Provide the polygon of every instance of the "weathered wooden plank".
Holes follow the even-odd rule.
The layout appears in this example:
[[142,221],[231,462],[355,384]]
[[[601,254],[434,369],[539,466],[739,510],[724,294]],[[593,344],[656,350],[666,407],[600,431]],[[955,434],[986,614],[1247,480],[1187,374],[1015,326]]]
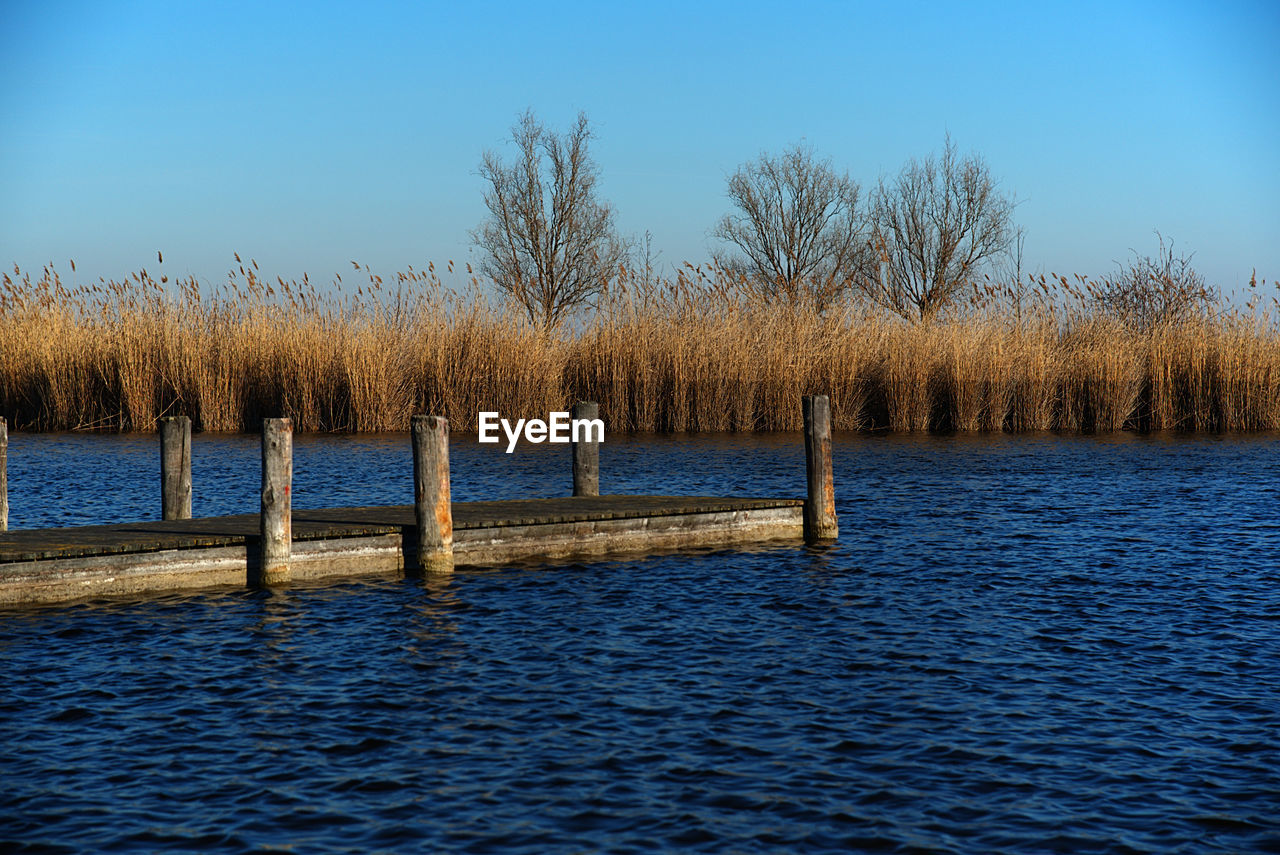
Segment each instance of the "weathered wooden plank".
[[0,417],[0,532],[7,531],[8,524],[7,460],[7,448],[8,442],[7,421],[4,417]]
[[835,507],[831,450],[831,423],[828,395],[803,396],[802,402],[807,472],[807,493],[804,518],[805,538],[810,544],[833,540],[838,537],[838,524]]
[[430,572],[447,572],[453,569],[453,527],[450,484],[449,457],[449,429],[447,419],[439,416],[413,416],[411,427],[413,454],[417,566]]
[[[578,497],[600,496],[599,477],[599,446],[590,430],[584,430],[582,436],[572,435],[572,456],[573,496]],[[574,406],[572,412],[573,423],[583,420],[595,420],[599,418],[599,407],[597,402],[578,401]]]
[[455,546],[455,558],[459,566],[492,566],[515,561],[534,561],[543,562],[610,555],[638,554],[687,548],[736,545],[798,539],[802,530],[801,506],[747,509],[731,511],[572,521],[553,523],[468,528],[459,531]]
[[191,420],[186,415],[162,419],[160,427],[161,453],[162,519],[190,519],[192,515],[191,444]]
[[262,433],[262,478],[260,528],[260,577],[257,581],[265,585],[274,585],[289,581],[292,534],[291,523],[292,440],[293,428],[291,419],[285,418],[264,419]]

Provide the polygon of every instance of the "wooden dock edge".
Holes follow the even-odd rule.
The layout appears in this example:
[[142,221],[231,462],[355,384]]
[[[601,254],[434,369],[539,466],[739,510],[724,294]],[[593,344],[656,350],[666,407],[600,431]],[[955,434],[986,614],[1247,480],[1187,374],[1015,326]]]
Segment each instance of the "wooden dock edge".
[[[476,527],[455,531],[454,560],[457,568],[493,567],[515,562],[561,563],[583,558],[784,541],[800,541],[803,536],[803,508],[798,505],[610,519]],[[252,585],[259,570],[246,545],[188,548],[50,559],[6,564],[0,577],[0,606],[65,602],[85,598]],[[382,534],[293,541],[290,563],[292,581],[402,576],[406,570],[406,549],[416,550],[416,543],[405,544],[403,533]]]

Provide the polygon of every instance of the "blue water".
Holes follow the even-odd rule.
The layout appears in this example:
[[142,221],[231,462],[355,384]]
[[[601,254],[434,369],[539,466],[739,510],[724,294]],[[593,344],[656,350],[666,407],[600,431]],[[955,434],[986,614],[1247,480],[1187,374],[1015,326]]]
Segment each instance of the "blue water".
[[[455,573],[452,577],[198,594],[0,612],[0,851],[595,852],[1280,852],[1280,437],[1121,437],[836,437],[835,458],[841,538],[835,547],[698,552],[624,561]],[[15,434],[10,441],[11,525],[23,527],[158,517],[154,438]],[[602,454],[603,488],[614,491],[797,495],[803,490],[803,452],[797,436],[610,438]],[[295,505],[408,503],[411,487],[404,436],[297,438]],[[563,494],[570,484],[564,448],[530,448],[510,457],[461,437],[452,451],[456,499]],[[253,438],[197,436],[193,447],[196,515],[256,510],[258,444]]]

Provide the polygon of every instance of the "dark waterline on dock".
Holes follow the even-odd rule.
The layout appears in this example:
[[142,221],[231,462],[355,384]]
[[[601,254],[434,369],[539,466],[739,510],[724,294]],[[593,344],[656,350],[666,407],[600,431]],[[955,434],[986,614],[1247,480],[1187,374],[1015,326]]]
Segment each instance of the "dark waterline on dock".
[[[562,567],[465,572],[447,578],[171,597],[0,612],[0,781],[0,850],[29,842],[32,851],[234,851],[275,844],[310,851],[1001,851],[1280,851],[1280,441],[1275,437],[1122,437],[837,437],[834,452],[842,540],[834,548],[707,552]],[[17,434],[10,437],[11,526],[18,528],[158,518],[156,438]],[[794,436],[620,437],[601,449],[605,491],[802,495],[804,456]],[[411,488],[406,437],[299,437],[295,449],[295,507],[405,503]],[[472,501],[568,493],[567,450],[542,446],[508,456],[459,437],[453,456],[455,499]],[[257,438],[200,436],[192,447],[196,515],[254,510]]]

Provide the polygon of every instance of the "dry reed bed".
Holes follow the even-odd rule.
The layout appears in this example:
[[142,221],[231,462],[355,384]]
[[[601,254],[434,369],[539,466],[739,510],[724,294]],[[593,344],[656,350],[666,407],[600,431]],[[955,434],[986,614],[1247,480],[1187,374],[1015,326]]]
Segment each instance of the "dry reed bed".
[[5,276],[0,298],[0,411],[16,430],[150,431],[164,415],[188,413],[201,431],[255,431],[264,415],[290,415],[301,432],[406,430],[412,412],[443,413],[458,431],[474,430],[479,410],[529,418],[593,398],[612,431],[766,431],[799,429],[801,393],[830,393],[837,430],[959,431],[1280,430],[1280,338],[1270,321],[1232,313],[1135,332],[1103,313],[1059,308],[1021,314],[972,310],[940,322],[912,327],[854,302],[822,315],[805,307],[760,306],[686,277],[645,288],[623,283],[600,308],[573,328],[545,335],[474,287],[462,295],[445,290],[433,270],[402,273],[388,284],[372,273],[354,289],[340,282],[320,293],[308,281],[265,283],[252,263],[209,294],[191,280],[172,283],[141,272],[124,281],[66,287],[56,271]]

